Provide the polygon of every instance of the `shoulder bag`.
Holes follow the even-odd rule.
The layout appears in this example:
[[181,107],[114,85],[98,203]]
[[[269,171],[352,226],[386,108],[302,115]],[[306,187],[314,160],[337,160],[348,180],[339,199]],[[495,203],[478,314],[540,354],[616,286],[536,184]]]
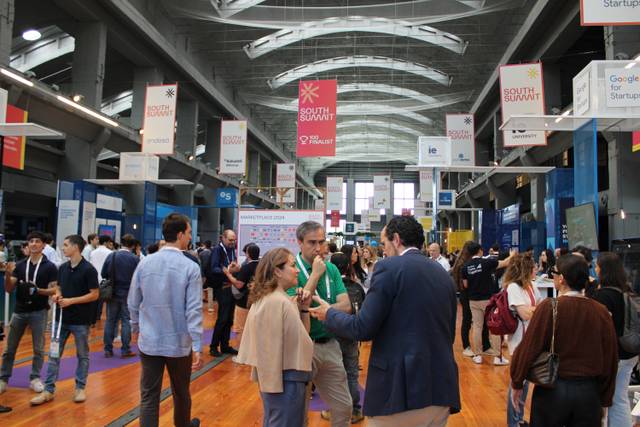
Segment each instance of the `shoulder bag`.
[[558,302],[557,298],[552,298],[552,314],[553,318],[552,335],[550,351],[544,351],[535,359],[531,366],[527,375],[527,380],[539,386],[549,388],[553,388],[557,380],[559,364],[559,357],[557,353],[555,353],[555,339],[557,316],[557,308]]
[[103,301],[109,301],[113,296],[115,280],[115,274],[116,270],[115,268],[117,251],[116,253],[114,250],[111,262],[109,274],[109,278],[101,281],[99,285],[99,299]]
[[635,354],[640,354],[640,320],[638,314],[638,309],[635,303],[629,294],[613,286],[609,286],[602,289],[612,289],[623,295],[624,304],[624,324],[623,335],[618,338],[619,344],[625,352]]

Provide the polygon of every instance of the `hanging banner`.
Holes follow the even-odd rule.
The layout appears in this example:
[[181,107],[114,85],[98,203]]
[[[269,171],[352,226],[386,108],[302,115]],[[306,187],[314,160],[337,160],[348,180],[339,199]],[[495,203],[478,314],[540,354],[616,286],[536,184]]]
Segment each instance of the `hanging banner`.
[[327,203],[326,210],[342,210],[342,203],[343,177],[327,177],[327,182],[326,186],[327,194]]
[[340,223],[340,211],[338,210],[331,210],[331,221],[330,223],[331,227],[339,227]]
[[[15,169],[24,170],[26,139],[24,136],[4,136],[3,153],[3,165]],[[6,110],[6,123],[26,123],[28,115],[27,111],[21,109],[9,104]]]
[[446,134],[451,140],[451,165],[475,166],[475,135],[474,118],[473,114],[446,114]]
[[391,181],[390,176],[374,176],[374,207],[378,209],[390,209],[391,189]]
[[449,137],[438,137],[420,136],[418,140],[418,166],[442,167],[451,166],[451,143]]
[[369,197],[368,218],[369,222],[380,222],[381,220],[380,209],[375,207],[374,197]]
[[360,229],[363,231],[369,231],[371,226],[370,220],[369,211],[368,209],[363,209],[361,210],[361,214]]
[[298,157],[335,156],[336,148],[336,114],[337,80],[316,80],[312,81],[299,81],[298,120],[297,147],[296,153]]
[[[527,63],[529,64],[506,65],[500,66],[500,89],[503,123],[513,115],[539,114],[537,115],[545,115],[543,80],[541,63]],[[511,130],[503,131],[504,141],[504,147],[539,146],[547,145],[546,131],[527,131]]]
[[219,174],[234,175],[245,175],[246,171],[247,132],[247,122],[243,120],[231,121],[223,121],[221,123],[220,154]]
[[640,1],[636,0],[581,0],[580,14],[582,26],[610,26],[633,25],[640,25]]
[[174,155],[176,106],[178,86],[177,84],[166,85],[148,86],[146,88],[142,140],[142,153]]
[[632,152],[635,152],[640,151],[640,131],[634,131],[636,132],[632,132]]
[[431,202],[433,201],[433,171],[420,171],[420,201]]
[[276,186],[278,189],[278,201],[280,201],[280,192],[284,192],[285,189],[289,189],[282,196],[282,202],[287,203],[295,203],[296,195],[295,185],[296,183],[296,168],[294,163],[278,163],[276,169]]

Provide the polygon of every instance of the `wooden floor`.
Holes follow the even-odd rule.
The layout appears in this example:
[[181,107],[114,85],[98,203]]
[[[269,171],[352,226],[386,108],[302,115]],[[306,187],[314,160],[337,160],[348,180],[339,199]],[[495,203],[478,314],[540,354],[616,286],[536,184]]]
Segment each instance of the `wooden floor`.
[[[0,396],[0,404],[13,407],[13,412],[0,415],[0,426],[104,426],[116,420],[139,405],[139,363],[88,375],[87,400],[84,404],[73,404],[74,379],[58,382],[55,400],[39,407],[29,407],[29,400],[35,395],[31,390],[12,388]],[[260,426],[262,422],[262,408],[257,386],[249,380],[249,368],[235,364],[227,358],[191,383],[192,401],[192,416],[200,418],[203,426]],[[460,376],[460,386],[463,411],[449,418],[449,426],[504,426],[505,422],[508,367],[495,367],[489,364],[476,365],[468,358],[462,356],[458,340],[455,347]],[[161,405],[161,426],[172,426],[172,401],[169,397]],[[102,321],[91,331],[91,351],[102,351]],[[22,340],[16,360],[31,356],[31,339],[27,332]],[[370,345],[366,342],[362,346],[361,362],[365,369],[361,372],[360,381],[364,386]],[[322,420],[317,412],[310,412],[310,426],[329,426],[328,422]],[[213,328],[215,315],[205,311],[205,328]],[[65,352],[65,356],[75,354],[73,346]],[[204,356],[205,364],[213,359],[208,354]],[[163,389],[168,387],[168,378],[165,374]],[[134,426],[140,425],[136,420],[127,425]],[[366,426],[366,421],[358,425]]]

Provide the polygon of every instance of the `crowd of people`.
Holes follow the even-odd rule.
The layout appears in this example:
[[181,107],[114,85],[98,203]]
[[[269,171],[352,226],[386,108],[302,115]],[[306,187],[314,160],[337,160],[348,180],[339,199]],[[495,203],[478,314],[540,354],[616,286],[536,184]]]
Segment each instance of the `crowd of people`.
[[[486,355],[494,366],[511,366],[506,405],[507,426],[597,426],[605,420],[611,427],[632,426],[628,386],[639,352],[618,339],[629,332],[629,310],[635,310],[622,260],[614,253],[601,252],[595,262],[588,248],[543,250],[535,262],[532,250],[503,252],[494,244],[485,255],[481,244],[468,240],[460,250],[446,256],[437,241],[426,244],[422,227],[413,217],[395,217],[383,228],[379,245],[338,245],[327,241],[323,225],[313,222],[300,223],[296,231],[299,252],[277,247],[261,255],[259,246],[251,243],[243,247],[244,263],[238,259],[236,233],[225,229],[217,245],[207,240],[193,249],[189,217],[171,213],[162,224],[163,240],[148,247],[144,256],[139,242],[131,235],[123,236],[119,246],[108,236],[65,237],[61,256],[52,248],[52,236],[35,231],[29,234],[21,262],[4,262],[6,292],[15,292],[18,300],[8,330],[0,371],[0,394],[7,390],[15,361],[15,354],[27,327],[31,330],[34,354],[29,386],[36,394],[30,404],[39,406],[54,399],[62,352],[69,337],[73,334],[77,358],[74,403],[85,402],[89,365],[89,330],[106,310],[103,341],[104,358],[114,357],[114,343],[120,342],[119,357],[133,357],[132,343],[137,342],[141,366],[140,393],[140,425],[158,426],[162,377],[166,366],[172,385],[175,426],[200,426],[200,420],[191,418],[190,373],[202,367],[203,298],[217,301],[217,317],[208,353],[214,357],[232,354],[235,363],[249,365],[263,403],[265,426],[306,426],[309,397],[316,392],[330,408],[320,414],[335,427],[361,422],[366,415],[370,426],[446,426],[449,415],[461,410],[458,369],[454,356],[458,300],[461,306],[460,341],[463,356],[480,365]],[[502,297],[515,326],[507,334],[495,334],[487,320],[488,307],[494,307]],[[360,345],[364,340],[372,343],[363,402],[359,388]],[[558,298],[543,298],[535,283],[542,277],[553,281]],[[45,330],[51,333],[45,382],[39,376],[45,361]],[[525,419],[525,405],[530,385],[535,384],[528,423]],[[238,333],[238,350],[230,345],[232,325]],[[113,291],[108,299],[98,297],[105,285]],[[540,379],[541,371],[549,374],[546,383]]]

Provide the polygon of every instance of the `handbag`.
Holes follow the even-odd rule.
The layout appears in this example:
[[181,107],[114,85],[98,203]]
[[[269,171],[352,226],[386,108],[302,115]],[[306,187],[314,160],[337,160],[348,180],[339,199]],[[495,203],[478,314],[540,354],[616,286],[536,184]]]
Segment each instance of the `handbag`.
[[103,301],[109,301],[113,296],[113,292],[115,280],[115,271],[116,258],[117,252],[113,252],[113,257],[111,261],[109,277],[108,279],[104,279],[100,282],[99,287],[99,299]]
[[539,386],[549,388],[553,388],[557,380],[559,364],[559,357],[557,353],[555,353],[555,339],[557,315],[557,306],[558,302],[556,298],[552,298],[552,314],[553,318],[552,325],[552,337],[550,351],[544,351],[534,360],[527,374],[527,380]]

